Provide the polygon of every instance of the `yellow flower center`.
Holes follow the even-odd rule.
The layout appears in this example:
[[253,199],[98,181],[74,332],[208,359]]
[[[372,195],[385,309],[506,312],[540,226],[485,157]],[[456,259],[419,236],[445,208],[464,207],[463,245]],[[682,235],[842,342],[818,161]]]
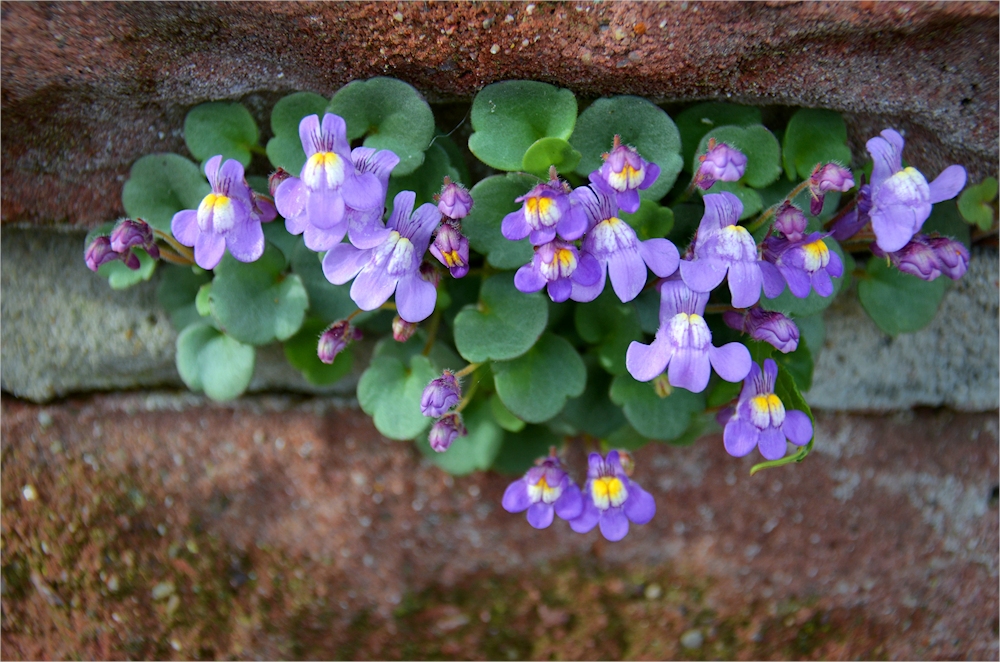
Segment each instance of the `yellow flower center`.
[[622,481],[617,476],[606,476],[591,480],[591,491],[593,500],[596,506],[602,510],[619,506],[627,499],[627,491]]

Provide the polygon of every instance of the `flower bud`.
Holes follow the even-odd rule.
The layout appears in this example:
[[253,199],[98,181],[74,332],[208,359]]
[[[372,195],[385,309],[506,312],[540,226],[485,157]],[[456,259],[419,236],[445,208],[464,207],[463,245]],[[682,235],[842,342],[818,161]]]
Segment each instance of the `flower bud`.
[[444,369],[441,377],[433,380],[426,386],[422,394],[420,407],[423,415],[429,417],[440,417],[461,401],[461,388],[453,372]]
[[405,342],[410,339],[417,329],[419,325],[414,323],[407,322],[397,315],[393,318],[392,327],[393,337],[396,342]]
[[752,339],[770,344],[783,353],[788,353],[796,350],[798,346],[800,335],[798,328],[791,319],[779,312],[767,311],[758,306],[754,306],[744,313],[739,311],[728,311],[723,313],[723,322],[731,328],[749,335]]
[[440,282],[440,273],[433,265],[425,260],[420,264],[419,271],[420,277],[424,280],[431,283],[436,289]]
[[807,224],[807,220],[803,212],[786,200],[779,208],[776,214],[776,219],[774,223],[774,229],[782,233],[788,240],[793,242],[801,240],[804,236]]
[[273,198],[251,190],[253,207],[252,214],[262,223],[268,223],[274,220],[277,216],[277,211]]
[[338,354],[344,350],[352,341],[361,339],[362,335],[360,330],[351,326],[348,320],[341,320],[334,323],[321,334],[318,344],[317,353],[319,359],[326,364],[332,364]]
[[462,278],[469,272],[469,240],[450,224],[446,222],[439,227],[434,241],[430,248],[431,254],[448,268],[453,278]]
[[853,188],[855,183],[850,170],[835,163],[827,163],[822,165],[817,164],[810,177],[808,186],[811,196],[810,212],[815,216],[821,214],[825,194],[830,191],[845,192]]
[[109,237],[111,248],[118,253],[123,253],[136,246],[145,249],[155,244],[155,238],[149,225],[140,219],[136,220],[126,219],[118,223]]
[[704,190],[711,188],[716,181],[737,181],[742,177],[746,169],[747,157],[740,151],[724,143],[716,142],[713,137],[708,144],[708,151],[699,157],[700,165],[695,175],[694,180],[695,185]]
[[120,253],[119,255],[126,267],[133,271],[138,271],[141,267],[141,263],[137,255],[135,255],[130,249],[124,253]]
[[958,280],[966,273],[970,256],[967,248],[962,243],[947,237],[931,237],[929,242],[936,255],[942,273],[953,280]]
[[661,398],[665,398],[672,394],[672,388],[666,373],[661,373],[660,375],[653,379],[652,384],[657,396]]
[[85,250],[85,261],[88,268],[96,272],[102,265],[115,260],[120,259],[120,255],[111,246],[111,240],[106,236],[100,236],[95,238]]
[[444,185],[441,192],[437,197],[438,201],[438,208],[441,214],[448,218],[455,219],[460,219],[466,217],[473,205],[473,199],[467,190],[460,184],[452,182],[449,177],[444,177]]
[[430,430],[428,440],[432,449],[437,452],[444,452],[448,450],[456,438],[467,434],[461,415],[458,413],[451,413],[442,417],[435,422]]
[[279,167],[279,168],[268,176],[268,188],[272,199],[276,194],[276,192],[281,183],[293,176],[290,173]]

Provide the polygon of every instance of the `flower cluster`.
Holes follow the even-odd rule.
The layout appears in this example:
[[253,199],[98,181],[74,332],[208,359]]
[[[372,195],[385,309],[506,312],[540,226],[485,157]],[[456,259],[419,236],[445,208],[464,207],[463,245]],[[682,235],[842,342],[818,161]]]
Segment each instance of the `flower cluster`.
[[104,264],[118,260],[122,261],[131,270],[138,270],[141,266],[137,255],[132,252],[133,248],[143,249],[152,259],[158,259],[160,254],[153,231],[148,224],[142,220],[122,219],[108,236],[97,236],[85,249],[85,262],[88,268],[95,272]]
[[468,434],[459,411],[448,411],[460,404],[462,397],[460,384],[456,375],[451,370],[444,370],[441,376],[431,381],[425,388],[421,397],[420,410],[424,416],[438,419],[433,423],[429,436],[429,443],[435,452],[446,452],[457,437]]

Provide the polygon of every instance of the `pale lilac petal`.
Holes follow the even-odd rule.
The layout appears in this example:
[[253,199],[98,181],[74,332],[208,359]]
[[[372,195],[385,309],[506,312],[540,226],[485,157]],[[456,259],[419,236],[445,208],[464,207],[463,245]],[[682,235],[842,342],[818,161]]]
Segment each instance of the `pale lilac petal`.
[[832,296],[834,288],[830,276],[826,270],[821,269],[813,274],[811,279],[812,287],[820,296],[827,297]]
[[392,211],[386,224],[386,227],[391,230],[395,230],[403,234],[403,228],[407,226],[414,207],[416,196],[415,192],[404,190],[396,194],[393,201]]
[[501,233],[507,240],[516,241],[526,238],[531,232],[531,228],[526,221],[523,212],[523,208],[506,215],[501,224]]
[[586,213],[579,205],[571,205],[563,215],[557,225],[558,234],[564,239],[568,241],[572,241],[581,237],[587,229],[588,221]]
[[208,270],[214,269],[218,264],[224,254],[226,243],[223,236],[212,232],[201,232],[197,237],[194,248],[195,261],[199,267]]
[[569,483],[564,489],[562,494],[553,505],[557,516],[564,520],[570,520],[578,516],[583,512],[584,502],[579,486]]
[[572,275],[572,280],[577,284],[585,286],[590,286],[594,285],[601,279],[603,270],[601,264],[595,257],[588,253],[584,252],[579,254],[579,259],[577,268]]
[[645,263],[655,275],[662,278],[670,276],[677,270],[680,260],[679,252],[674,244],[667,239],[659,238],[654,238],[639,243],[639,253]]
[[176,240],[180,243],[186,246],[194,246],[200,232],[197,222],[197,210],[183,210],[175,214],[171,222],[171,232]]
[[352,300],[363,310],[374,310],[386,302],[392,295],[397,285],[397,278],[389,275],[383,268],[377,267],[370,263],[362,269],[353,282],[350,293]]
[[727,191],[716,194],[708,194],[704,195],[705,212],[700,224],[698,232],[700,236],[736,223],[743,211],[743,206],[738,197]]
[[609,541],[618,541],[622,539],[627,535],[629,528],[629,522],[624,513],[622,508],[618,507],[612,507],[605,511],[600,518],[599,522],[601,534]]
[[[601,512],[590,498],[583,498],[583,509],[578,517],[572,519],[568,522],[572,530],[578,533],[586,533],[593,529],[601,518]],[[583,490],[584,493],[589,493],[590,482],[588,481]]]
[[759,264],[763,280],[763,285],[765,296],[772,299],[780,295],[785,288],[786,282],[779,269],[769,262],[763,261]]
[[276,218],[277,214],[275,203],[268,197],[258,195],[253,198],[257,209],[256,213],[261,223],[268,223],[272,221]]
[[873,166],[870,184],[873,194],[878,190],[886,179],[902,169],[901,157],[902,147],[902,138],[894,131],[890,129],[882,132],[882,137],[875,137],[866,142],[866,147],[873,160]]
[[629,481],[628,488],[628,496],[623,506],[624,512],[628,519],[634,523],[640,525],[648,523],[654,517],[656,510],[656,506],[655,501],[651,494],[642,489],[636,482]]
[[540,290],[548,283],[535,266],[533,262],[521,266],[515,274],[514,282],[517,289],[522,292],[527,293],[532,293]]
[[322,134],[332,146],[334,152],[343,152],[342,157],[350,163],[350,148],[346,138],[346,121],[341,117],[331,113],[325,113],[322,119]]
[[741,419],[737,418],[729,420],[724,429],[724,446],[726,451],[731,455],[735,457],[742,457],[746,455],[750,452],[757,446],[759,438],[759,432],[757,428],[748,422]]
[[249,203],[250,191],[244,182],[244,169],[241,163],[233,159],[229,159],[222,164],[218,171],[218,189],[231,198],[240,200]]
[[563,278],[548,283],[547,291],[553,302],[560,303],[566,301],[569,297],[572,291],[572,281],[568,278]]
[[251,221],[237,226],[225,235],[225,241],[230,253],[238,260],[242,262],[254,262],[262,256],[265,248],[265,240],[262,228],[260,223]]
[[434,309],[436,302],[436,289],[433,284],[425,280],[415,273],[400,279],[396,290],[396,302],[398,314],[405,322],[418,323],[430,316]]
[[204,165],[204,172],[213,190],[214,191],[218,191],[219,171],[223,159],[222,155],[216,155],[207,160]]
[[326,230],[307,224],[303,232],[305,245],[311,250],[319,253],[331,250],[337,246],[342,241],[344,234],[344,226],[343,224],[331,230]]
[[604,288],[606,283],[606,271],[603,265],[599,263],[599,278],[597,282],[592,285],[583,285],[578,282],[574,281],[571,297],[574,301],[584,303],[592,301],[600,295]]
[[532,502],[529,496],[526,481],[522,478],[512,483],[507,487],[503,496],[501,504],[504,509],[511,513],[518,513],[528,509]]
[[536,230],[532,230],[529,235],[530,242],[537,247],[548,243],[554,240],[557,233],[555,227],[544,227]]
[[350,207],[357,210],[365,210],[377,208],[383,203],[384,195],[383,187],[376,176],[371,173],[363,173],[346,177],[342,185],[341,190],[345,204]]
[[813,435],[813,429],[811,420],[807,414],[798,410],[786,410],[786,414],[782,429],[784,435],[794,444],[799,445],[803,445],[809,442]]
[[651,345],[646,345],[637,341],[631,341],[626,353],[626,368],[635,380],[642,382],[647,382],[655,378],[665,370],[673,355],[675,349],[667,340],[655,339]]
[[732,305],[737,308],[747,308],[758,302],[760,298],[762,283],[762,275],[757,263],[750,263],[739,261],[732,264],[729,270],[729,287],[732,294]]
[[408,220],[404,221],[402,228],[396,226],[401,235],[410,239],[414,246],[418,255],[422,255],[427,249],[434,231],[440,224],[442,216],[436,205],[429,203],[424,203],[414,211]]
[[285,219],[286,230],[293,235],[300,235],[308,228],[313,227],[308,222],[308,220],[305,214],[300,214],[295,216],[290,216]]
[[554,510],[552,505],[542,502],[533,503],[528,509],[527,516],[528,523],[533,527],[537,529],[544,529],[551,525],[554,518]]
[[319,151],[321,151],[322,143],[320,135],[320,125],[318,115],[310,115],[300,120],[299,132],[301,143],[306,155],[307,159]]
[[352,244],[361,249],[373,248],[382,244],[391,232],[384,224],[381,219],[381,210],[362,212],[348,209],[345,213],[348,223],[348,235]]
[[720,347],[708,346],[708,357],[717,374],[723,379],[730,382],[740,382],[748,375],[753,364],[749,350],[742,344],[738,342],[731,342]]
[[633,300],[642,290],[645,286],[647,278],[647,271],[646,266],[637,248],[622,248],[608,255],[607,260],[609,277],[615,293],[623,303]]
[[639,210],[640,200],[638,192],[636,189],[627,189],[626,191],[617,193],[618,206],[621,210],[627,213],[634,213]]
[[705,389],[710,378],[711,370],[709,355],[707,351],[688,348],[679,348],[674,353],[670,360],[668,368],[668,380],[671,386],[684,388],[694,393],[699,393]]
[[801,269],[793,267],[781,266],[779,269],[781,274],[787,282],[790,291],[798,298],[804,298],[808,296],[811,286],[811,280],[807,272]]
[[647,162],[645,176],[642,182],[639,186],[639,189],[644,190],[650,187],[656,180],[658,178],[661,171],[660,167],[656,164],[651,162]]
[[323,257],[323,271],[327,280],[336,285],[342,285],[354,278],[369,262],[372,252],[368,250],[360,250],[349,244],[344,243],[336,246]]
[[770,427],[761,431],[759,436],[758,447],[761,454],[766,460],[776,460],[782,458],[786,453],[787,447],[785,434],[779,428]]
[[710,258],[690,260],[680,260],[679,268],[684,284],[693,291],[704,293],[710,292],[724,280],[729,265],[722,260]]
[[922,221],[918,221],[917,213],[912,207],[905,205],[894,205],[879,209],[873,209],[871,215],[872,228],[876,236],[876,242],[879,248],[886,252],[894,252],[899,250],[909,242],[922,225]]
[[965,187],[967,176],[965,168],[959,165],[952,165],[943,170],[936,179],[929,183],[930,196],[929,203],[934,204],[956,197],[955,196]]
[[778,364],[772,359],[767,359],[764,361],[763,372],[758,364],[753,363],[751,368],[755,378],[762,374],[766,380],[766,382],[772,386],[776,383],[778,372]]
[[343,221],[345,208],[343,199],[338,190],[320,189],[322,190],[310,190],[306,198],[306,209],[309,222],[316,227],[323,229],[330,229]]
[[292,217],[297,216],[305,210],[308,190],[299,178],[292,177],[284,181],[280,184],[275,192],[275,205],[278,211],[286,220]]
[[825,269],[828,274],[832,277],[841,277],[843,274],[843,263],[839,255],[835,251],[830,251],[829,256],[829,261],[827,266]]

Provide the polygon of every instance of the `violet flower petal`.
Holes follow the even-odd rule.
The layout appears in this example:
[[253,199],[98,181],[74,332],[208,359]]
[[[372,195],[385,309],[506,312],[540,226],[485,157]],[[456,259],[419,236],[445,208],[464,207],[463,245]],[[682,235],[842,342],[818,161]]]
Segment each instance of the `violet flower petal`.
[[353,282],[350,292],[351,299],[363,310],[367,311],[376,309],[386,302],[393,293],[397,285],[397,278],[390,275],[380,266],[375,266],[370,263],[362,269]]
[[339,228],[335,230],[327,230],[321,229],[307,223],[303,230],[304,243],[309,249],[318,253],[329,251],[338,245],[343,238],[343,228]]
[[656,510],[656,506],[654,498],[637,484],[629,480],[627,487],[628,493],[628,497],[623,505],[625,515],[634,523],[640,525],[648,523],[654,517]]
[[813,428],[811,420],[807,414],[798,410],[786,410],[785,418],[782,428],[783,433],[793,444],[800,445],[805,445],[813,437]]
[[528,509],[527,516],[527,520],[530,525],[537,529],[544,529],[552,524],[554,517],[554,510],[552,505],[542,502],[538,502],[532,504]]
[[744,380],[750,371],[753,362],[748,349],[742,344],[738,342],[732,342],[719,347],[709,345],[707,352],[710,361],[715,370],[724,380],[735,383]]
[[225,239],[222,235],[211,232],[200,232],[195,242],[194,247],[195,262],[202,268],[208,270],[214,269],[221,260],[225,250],[226,244]]
[[254,262],[262,256],[265,249],[265,237],[260,223],[251,221],[241,224],[225,235],[225,242],[231,255],[236,259],[242,262]]
[[349,244],[341,243],[332,248],[324,257],[323,262],[324,276],[335,285],[342,285],[354,278],[368,263],[371,257],[371,250],[361,250]]
[[528,236],[533,231],[524,218],[523,208],[506,215],[502,221],[501,226],[501,233],[507,239],[513,241],[518,241]]
[[572,279],[574,283],[585,286],[590,286],[594,285],[601,280],[603,273],[603,268],[600,262],[592,254],[580,251],[577,268],[572,275]]
[[197,210],[184,210],[176,213],[173,217],[171,223],[171,232],[176,240],[183,245],[188,246],[194,246],[200,231],[197,222]]
[[537,268],[533,261],[520,267],[515,274],[514,281],[516,288],[523,293],[531,293],[539,291],[547,284],[547,281]]
[[626,368],[636,381],[647,382],[655,378],[662,373],[674,355],[674,347],[666,340],[656,338],[651,345],[646,345],[637,341],[631,341],[626,353]]
[[714,258],[701,258],[693,260],[679,260],[679,271],[685,285],[695,292],[708,293],[722,283],[725,278],[729,265],[720,259]]
[[621,248],[607,255],[608,273],[614,292],[623,303],[633,300],[642,290],[646,284],[647,274],[646,266],[640,255],[637,247]]
[[627,535],[629,528],[629,522],[621,507],[612,507],[602,513],[599,521],[600,531],[605,538],[610,541],[618,541],[622,539]]
[[873,160],[873,167],[870,184],[873,193],[878,190],[886,179],[902,169],[901,154],[903,146],[903,141],[900,135],[891,129],[883,130],[881,137],[875,137],[867,141],[866,147]]
[[967,176],[965,168],[959,165],[953,165],[948,167],[938,175],[939,176],[929,183],[930,196],[929,203],[935,204],[955,197],[964,187],[966,182]]
[[786,438],[784,433],[779,428],[769,427],[760,432],[758,447],[761,454],[766,460],[776,460],[785,456],[787,449]]
[[729,286],[732,296],[732,305],[737,308],[748,308],[759,301],[762,285],[762,274],[757,262],[749,263],[740,261],[732,264],[729,269]]
[[725,424],[724,433],[724,447],[729,454],[735,457],[742,457],[748,454],[758,445],[759,435],[757,428],[750,423],[740,418],[731,419]]
[[[310,190],[306,200],[306,212],[311,224],[323,229],[331,229],[343,220],[345,209],[344,201],[339,190],[324,189]],[[343,231],[346,233],[346,223]]]
[[436,289],[433,284],[425,280],[417,273],[405,276],[399,280],[396,292],[396,302],[398,315],[405,321],[415,323],[422,321],[431,315],[436,303]]
[[769,262],[763,261],[759,263],[762,276],[764,293],[767,298],[777,298],[785,288],[786,282],[779,269]]
[[301,214],[305,209],[308,190],[299,178],[291,177],[281,182],[275,193],[275,204],[279,213],[286,219]]
[[656,276],[663,278],[670,276],[677,270],[680,260],[679,252],[675,245],[667,239],[661,238],[653,238],[639,243],[639,253],[645,263]]
[[548,283],[547,287],[547,291],[552,301],[558,303],[566,301],[572,292],[573,287],[572,282],[569,278],[562,278]]
[[511,513],[518,513],[528,509],[532,503],[528,491],[528,485],[525,479],[521,478],[513,482],[507,487],[503,496],[501,504],[504,509]]
[[570,520],[578,516],[582,513],[584,506],[584,500],[579,487],[566,479],[566,485],[562,494],[553,505],[557,516],[564,520]]
[[913,207],[905,204],[898,204],[871,210],[871,217],[872,228],[876,236],[876,243],[884,252],[894,252],[903,248],[910,240],[923,223],[919,218]]
[[[592,530],[598,523],[601,519],[601,512],[594,503],[592,499],[583,497],[583,508],[579,516],[568,521],[572,530],[578,533],[586,533]],[[588,481],[582,491],[589,494],[590,490],[590,481]]]
[[708,351],[682,347],[675,351],[668,365],[668,379],[671,386],[684,388],[694,393],[699,393],[707,387],[711,372],[711,366]]
[[384,189],[376,176],[370,172],[366,172],[346,177],[340,189],[345,205],[357,210],[366,210],[378,207],[384,196]]
[[572,241],[581,237],[587,231],[588,220],[585,211],[578,205],[571,205],[567,210],[557,224],[556,229],[560,237],[568,241]]

